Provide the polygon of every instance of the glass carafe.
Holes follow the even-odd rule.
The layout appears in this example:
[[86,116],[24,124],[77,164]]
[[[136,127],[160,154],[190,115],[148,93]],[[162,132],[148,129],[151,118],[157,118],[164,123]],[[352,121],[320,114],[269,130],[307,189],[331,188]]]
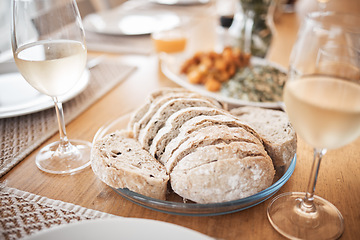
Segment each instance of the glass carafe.
[[229,30],[230,37],[232,38],[232,45],[241,49],[245,52],[250,53],[254,56],[265,58],[270,46],[273,35],[273,21],[272,0],[238,0],[238,8],[236,13],[234,17],[234,20]]

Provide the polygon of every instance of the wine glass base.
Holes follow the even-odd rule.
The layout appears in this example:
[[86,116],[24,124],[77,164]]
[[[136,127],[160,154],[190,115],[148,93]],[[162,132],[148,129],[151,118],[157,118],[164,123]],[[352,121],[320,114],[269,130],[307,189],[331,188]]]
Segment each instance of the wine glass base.
[[43,171],[48,173],[55,174],[72,174],[84,169],[85,168],[90,165],[90,161],[91,143],[86,141],[78,140],[70,140],[71,147],[71,151],[69,151],[59,154],[58,149],[60,142],[58,141],[50,144],[41,149],[37,155],[35,161],[38,168]]
[[305,196],[305,193],[293,192],[282,194],[273,199],[269,206],[268,205],[267,214],[268,218],[273,227],[282,235],[290,239],[336,239],[340,237],[344,230],[344,223],[342,215],[336,207],[326,200],[318,196],[314,196],[314,203],[316,208],[316,212],[308,213],[303,212],[299,207]]

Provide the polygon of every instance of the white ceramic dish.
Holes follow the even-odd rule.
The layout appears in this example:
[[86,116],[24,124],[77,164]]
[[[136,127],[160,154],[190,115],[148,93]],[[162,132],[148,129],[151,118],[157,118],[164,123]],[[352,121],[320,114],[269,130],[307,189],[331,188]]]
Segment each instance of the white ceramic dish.
[[[266,108],[277,109],[283,109],[283,102],[254,102],[233,98],[222,95],[221,92],[213,92],[207,91],[203,85],[195,85],[188,82],[186,76],[180,73],[180,68],[187,58],[187,54],[181,54],[172,56],[168,54],[161,54],[161,69],[165,76],[166,76],[172,81],[183,87],[188,89],[199,93],[205,95],[212,97],[220,101],[225,102],[234,106],[254,106]],[[286,73],[287,71],[285,68],[277,64],[261,58],[252,57],[250,62],[254,65],[262,65],[264,66],[268,65],[278,69],[282,72]]]
[[82,239],[91,240],[100,240],[98,239],[115,240],[121,239],[128,240],[141,240],[146,239],[169,240],[181,240],[185,239],[200,240],[209,240],[214,239],[190,229],[170,223],[153,220],[136,218],[120,218],[101,219],[95,220],[87,220],[80,222],[62,225],[57,227],[53,227],[23,239],[30,240],[78,240]]
[[161,10],[131,9],[127,11],[119,11],[122,9],[115,9],[115,10],[107,12],[94,13],[89,15],[84,18],[83,23],[85,30],[101,34],[118,35],[140,35],[149,34],[153,32],[167,30],[177,27],[180,23],[180,17],[172,12]]
[[[6,118],[29,114],[51,108],[55,105],[54,104],[50,97],[40,93],[29,84],[26,81],[18,71],[14,62],[5,62],[0,64],[0,118]],[[67,93],[59,98],[60,101],[65,102],[73,98],[83,91],[89,83],[90,75],[90,71],[85,70],[81,78],[75,86]]]
[[[241,211],[259,204],[266,200],[276,193],[288,180],[291,176],[294,170],[296,163],[296,154],[286,166],[282,166],[275,168],[276,172],[273,184],[268,188],[260,192],[248,197],[232,201],[208,204],[201,204],[189,202],[184,202],[182,198],[173,192],[168,193],[166,201],[148,197],[129,190],[125,188],[112,189],[126,199],[144,207],[154,210],[171,214],[193,216],[205,216],[218,215]],[[130,117],[130,113],[106,124],[98,130],[94,137],[93,143],[100,138],[117,130],[124,129],[127,127]]]

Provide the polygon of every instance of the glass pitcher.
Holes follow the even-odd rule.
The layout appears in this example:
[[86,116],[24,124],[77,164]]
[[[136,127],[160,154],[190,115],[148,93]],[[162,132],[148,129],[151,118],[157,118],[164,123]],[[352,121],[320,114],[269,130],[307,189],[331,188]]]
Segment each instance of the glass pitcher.
[[254,56],[265,58],[270,46],[273,35],[273,6],[272,0],[238,0],[238,8],[236,13],[234,17],[234,21],[229,29],[229,34],[232,39],[232,45],[241,49],[245,52],[250,53]]

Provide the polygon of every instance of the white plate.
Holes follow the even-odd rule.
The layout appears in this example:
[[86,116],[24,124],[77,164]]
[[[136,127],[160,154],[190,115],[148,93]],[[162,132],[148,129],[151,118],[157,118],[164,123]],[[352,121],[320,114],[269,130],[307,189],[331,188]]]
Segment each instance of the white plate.
[[[181,86],[188,89],[199,93],[205,95],[212,97],[222,102],[225,102],[234,106],[253,106],[266,108],[277,109],[283,109],[283,102],[254,102],[228,97],[224,95],[220,92],[211,92],[205,89],[204,85],[197,85],[189,83],[186,76],[184,74],[180,74],[180,68],[187,58],[188,54],[184,54],[176,55],[172,56],[167,54],[161,54],[161,68],[163,73],[171,80]],[[285,68],[277,64],[261,58],[253,57],[251,59],[251,63],[255,65],[269,65],[278,69],[283,72],[287,71]]]
[[209,3],[210,0],[151,0],[151,2],[158,3],[158,4],[171,5],[192,5],[201,4],[205,4]]
[[69,240],[74,239],[99,240],[103,239],[110,240],[120,239],[129,240],[141,240],[146,239],[153,240],[182,240],[186,239],[197,240],[209,240],[214,239],[198,232],[176,225],[164,222],[146,219],[132,218],[113,218],[111,219],[87,220],[85,221],[63,225],[45,230],[27,238],[27,240],[65,240],[63,239]]
[[119,8],[111,11],[91,14],[86,16],[83,21],[84,28],[88,31],[102,34],[119,35],[140,35],[149,34],[156,31],[169,30],[176,27],[180,25],[180,20],[179,16],[171,12],[162,10],[131,9],[127,11],[123,11]]
[[[54,107],[54,103],[50,97],[37,91],[29,84],[26,81],[18,71],[14,62],[0,63],[0,118],[5,118],[19,116],[40,111]],[[85,70],[81,78],[71,91],[58,98],[60,101],[65,102],[76,96],[84,90],[88,84],[90,77],[90,71]]]

